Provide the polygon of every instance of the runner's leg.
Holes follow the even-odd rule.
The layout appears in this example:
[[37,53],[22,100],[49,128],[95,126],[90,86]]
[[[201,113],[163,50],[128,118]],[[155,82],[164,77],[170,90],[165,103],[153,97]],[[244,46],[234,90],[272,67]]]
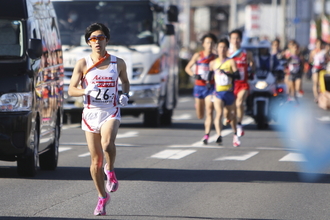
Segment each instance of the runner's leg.
[[106,195],[104,184],[103,160],[103,152],[101,144],[101,135],[98,133],[94,133],[88,132],[86,131],[85,133],[88,146],[91,156],[91,161],[90,172],[94,183],[98,192],[98,196],[103,198],[107,196]]
[[236,106],[237,110],[236,111],[237,119],[237,123],[241,123],[243,119],[244,113],[244,104],[248,94],[248,90],[244,89],[242,90],[240,90],[237,95],[236,102]]
[[318,72],[315,72],[313,73],[312,74],[313,90],[314,100],[316,101],[318,99],[319,91],[318,87],[319,83],[319,76]]
[[120,123],[120,121],[115,119],[110,119],[103,124],[100,131],[101,133],[101,142],[102,148],[104,152],[106,161],[108,165],[107,170],[113,170],[116,156],[116,150],[115,141]]
[[214,106],[216,113],[214,120],[214,123],[216,131],[218,136],[221,136],[222,125],[221,120],[223,115],[224,103],[221,99],[217,98],[214,98]]
[[195,102],[196,114],[198,119],[203,119],[204,117],[205,107],[205,103],[204,99],[196,98],[195,97]]
[[213,118],[213,112],[214,108],[212,100],[213,95],[209,95],[207,96],[206,96],[204,100],[205,100],[205,109],[206,113],[205,116],[206,116],[204,124],[205,128],[205,134],[209,134],[211,130],[212,126]]

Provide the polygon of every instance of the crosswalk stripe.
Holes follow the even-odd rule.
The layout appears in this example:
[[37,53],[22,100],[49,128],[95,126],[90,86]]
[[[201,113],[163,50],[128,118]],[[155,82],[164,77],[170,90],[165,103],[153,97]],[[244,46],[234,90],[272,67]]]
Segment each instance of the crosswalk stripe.
[[298,153],[290,153],[288,154],[279,160],[279,161],[290,162],[302,162],[306,161],[303,155]]
[[166,159],[180,159],[193,153],[197,151],[195,150],[164,150],[160,152],[151,156],[151,158]]
[[78,157],[85,157],[90,156],[90,153],[89,152],[82,154],[78,155]]
[[190,119],[193,117],[189,114],[184,114],[177,116],[173,116],[172,119],[175,120],[185,120]]
[[70,147],[59,147],[59,152],[62,152],[67,151],[73,149]]
[[221,157],[214,160],[223,161],[230,160],[243,161],[248,159],[254,156],[260,152],[256,151],[253,151],[251,152],[250,152],[246,154],[239,156],[231,156]]

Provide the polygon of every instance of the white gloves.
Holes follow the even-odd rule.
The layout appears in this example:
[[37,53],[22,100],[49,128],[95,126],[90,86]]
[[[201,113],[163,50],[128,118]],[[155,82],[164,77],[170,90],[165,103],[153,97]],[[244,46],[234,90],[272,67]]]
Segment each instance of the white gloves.
[[124,106],[128,105],[128,101],[129,99],[126,95],[122,94],[121,94],[119,98],[119,103],[123,106]]
[[91,92],[94,91],[98,91],[98,88],[96,84],[90,84],[85,88],[84,93],[86,95],[87,95]]

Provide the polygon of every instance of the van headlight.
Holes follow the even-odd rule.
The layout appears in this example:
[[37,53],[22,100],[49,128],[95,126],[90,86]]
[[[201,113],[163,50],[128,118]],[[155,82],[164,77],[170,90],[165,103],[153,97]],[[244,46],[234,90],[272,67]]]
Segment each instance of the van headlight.
[[30,92],[28,93],[11,93],[3,94],[0,98],[0,111],[3,112],[25,111],[29,111],[31,110],[32,102],[32,93]]
[[255,85],[256,88],[261,90],[266,88],[268,85],[266,81],[258,81]]

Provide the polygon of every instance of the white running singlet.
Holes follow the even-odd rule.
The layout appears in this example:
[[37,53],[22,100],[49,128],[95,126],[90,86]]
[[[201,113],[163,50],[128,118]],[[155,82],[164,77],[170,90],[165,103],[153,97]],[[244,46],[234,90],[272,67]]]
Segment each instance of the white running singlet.
[[[85,76],[81,84],[84,89],[91,84],[96,84],[99,90],[95,91],[91,91],[88,95],[84,95],[84,108],[82,118],[82,128],[83,130],[95,133],[99,133],[101,127],[107,120],[112,119],[116,119],[120,121],[121,117],[120,113],[120,109],[118,106],[118,81],[117,60],[117,56],[110,55],[110,62],[109,66],[105,69],[99,69],[95,67],[90,70]],[[94,64],[90,56],[85,57],[87,69]]]
[[[95,67],[90,70],[86,75],[82,83],[82,87],[85,88],[91,84],[96,84],[99,90],[90,92],[89,95],[84,95],[84,108],[91,109],[104,109],[102,110],[111,109],[117,107],[118,85],[117,59],[117,57],[110,55],[110,63],[107,68],[102,70]],[[86,59],[87,69],[94,64],[90,56],[89,56],[84,58]]]

